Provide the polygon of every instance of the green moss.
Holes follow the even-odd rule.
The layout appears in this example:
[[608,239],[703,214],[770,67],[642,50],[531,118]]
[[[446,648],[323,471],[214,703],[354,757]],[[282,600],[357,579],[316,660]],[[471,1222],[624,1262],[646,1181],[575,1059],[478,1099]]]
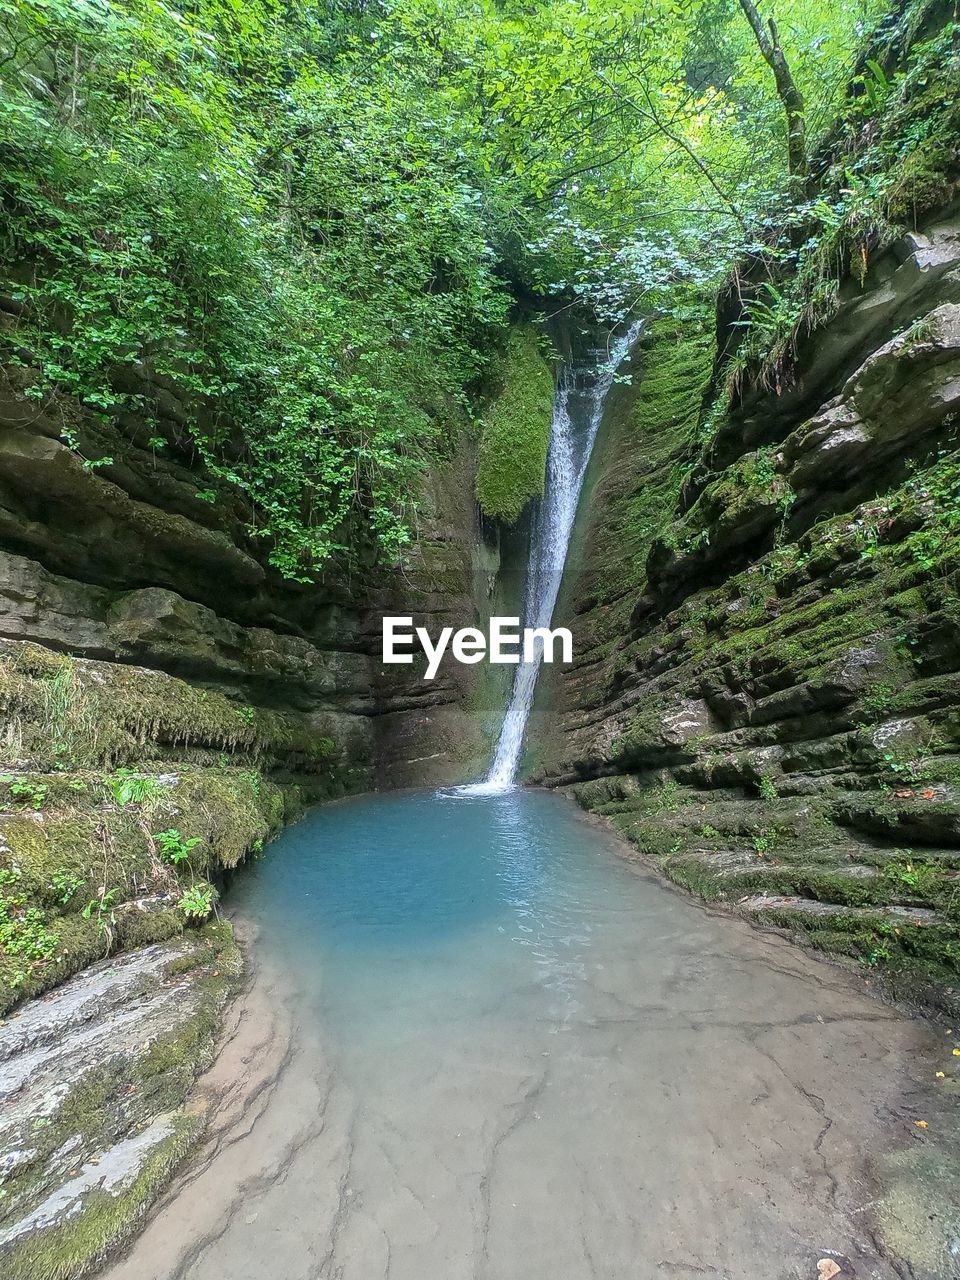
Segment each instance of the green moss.
[[960,156],[960,107],[954,90],[960,62],[957,55],[955,31],[949,28],[912,48],[910,65],[900,91],[883,115],[866,164],[889,170],[884,197],[891,220],[914,220],[918,214],[946,204],[957,189],[957,161]]
[[34,645],[0,642],[0,709],[6,721],[8,738],[21,744],[21,754],[45,769],[99,768],[128,764],[186,749],[222,753],[269,765],[276,762],[302,767],[306,772],[328,768],[336,754],[335,744],[298,718],[236,702],[220,694],[157,671],[50,654]]
[[611,492],[603,528],[597,529],[592,572],[600,592],[620,596],[628,585],[639,593],[644,589],[648,551],[656,538],[664,535],[673,513],[685,472],[685,455],[696,436],[702,400],[712,366],[714,351],[713,324],[706,310],[682,321],[667,316],[649,325],[641,354],[636,392],[615,446],[619,457],[611,460],[619,492]]
[[71,1280],[87,1271],[93,1261],[107,1248],[126,1236],[165,1183],[174,1167],[194,1144],[202,1128],[201,1117],[184,1114],[178,1117],[173,1130],[155,1149],[132,1184],[118,1196],[96,1190],[85,1199],[83,1212],[58,1227],[27,1238],[24,1244],[5,1255],[5,1276],[10,1280]]
[[151,1110],[164,1111],[182,1100],[199,1070],[208,1063],[218,1023],[217,1010],[213,1007],[205,1007],[175,1032],[154,1042],[143,1056],[137,1060],[130,1074],[135,1086],[149,1102]]
[[655,760],[663,754],[662,732],[663,728],[664,700],[655,697],[644,701],[636,712],[631,716],[622,733],[612,744],[612,755],[617,760],[634,765]]
[[177,907],[172,906],[158,910],[142,911],[135,908],[116,912],[112,928],[111,949],[127,950],[167,940],[183,930],[185,926],[183,914]]
[[[166,939],[183,930],[187,922],[176,904],[185,888],[198,879],[212,879],[236,865],[300,809],[297,787],[280,788],[255,771],[227,767],[163,773],[163,785],[148,788],[144,802],[118,803],[109,779],[97,774],[53,775],[57,804],[44,810],[0,811],[0,870],[11,883],[0,885],[0,905],[16,918],[29,911],[55,945],[48,955],[32,956],[0,945],[0,1015],[23,998],[39,994],[94,961],[115,951]],[[186,863],[175,869],[161,858],[153,835],[172,828],[197,841]],[[74,790],[70,783],[83,780],[83,791]]]
[[948,973],[954,983],[960,968],[960,946],[952,929],[942,924],[924,924],[907,916],[895,917],[865,910],[849,914],[840,913],[824,917],[786,907],[764,910],[763,919],[804,932],[825,949],[855,956],[871,967],[907,968],[914,974],[924,967],[930,977],[936,978]]
[[[943,850],[930,857],[861,845],[827,818],[830,799],[792,801],[787,797],[742,799],[729,792],[718,792],[708,809],[700,796],[650,773],[597,779],[577,784],[573,791],[579,804],[607,818],[624,838],[653,860],[667,877],[707,901],[735,900],[761,893],[789,900],[784,904],[764,908],[759,919],[793,930],[822,950],[854,958],[878,976],[897,996],[950,1008],[960,969],[960,883],[955,874],[960,854]],[[936,800],[884,801],[885,791],[876,791],[863,799],[871,813],[886,802],[895,812],[920,802],[926,815]],[[743,757],[743,785],[748,794],[759,787],[748,750]],[[827,904],[834,909],[825,914],[809,909],[810,901]],[[918,907],[938,913],[931,919],[909,914]],[[722,762],[732,772],[737,756],[728,752]],[[944,801],[943,814],[955,812],[955,803]],[[901,903],[902,915],[890,910]]]
[[661,864],[663,871],[671,880],[692,892],[706,901],[716,901],[725,896],[724,889],[720,881],[704,864],[701,859],[675,854],[664,858]]
[[538,331],[530,323],[514,326],[509,335],[503,365],[501,386],[486,417],[481,434],[475,494],[485,514],[513,524],[517,520],[530,500],[542,494],[553,409],[554,383],[551,371],[541,352]]
[[622,774],[594,779],[576,785],[573,790],[576,800],[584,808],[596,811],[607,805],[635,800],[641,790],[636,778],[628,774]]
[[212,1056],[220,1009],[240,970],[241,960],[228,922],[218,921],[205,925],[170,967],[169,974],[194,973],[195,1006],[190,1017],[132,1058],[117,1053],[79,1080],[45,1124],[37,1128],[32,1138],[35,1154],[4,1187],[9,1198],[29,1197],[51,1154],[69,1138],[80,1134],[85,1151],[96,1151],[101,1143],[122,1139],[130,1130],[130,1098],[135,1097],[139,1115],[174,1112],[174,1131],[155,1148],[131,1186],[118,1196],[95,1191],[86,1196],[79,1214],[55,1228],[35,1233],[4,1257],[4,1276],[18,1280],[62,1280],[84,1273],[105,1248],[126,1236],[200,1132],[203,1117],[181,1110],[191,1084]]
[[[699,553],[704,560],[720,554],[732,535],[739,537],[743,527],[752,528],[754,540],[773,529],[777,519],[785,514],[793,497],[792,490],[775,469],[769,451],[761,450],[741,457],[705,488],[696,502],[680,520],[674,522],[664,536],[669,544],[681,554],[688,555]],[[756,601],[754,622],[762,617],[762,602]]]

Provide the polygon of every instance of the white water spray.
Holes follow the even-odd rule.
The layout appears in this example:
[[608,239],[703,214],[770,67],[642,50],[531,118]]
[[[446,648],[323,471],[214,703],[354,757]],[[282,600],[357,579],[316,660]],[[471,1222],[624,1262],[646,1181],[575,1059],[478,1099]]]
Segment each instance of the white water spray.
[[[552,621],[583,481],[600,424],[606,399],[617,370],[639,334],[643,322],[637,322],[607,350],[590,351],[591,361],[567,367],[557,389],[550,437],[544,494],[535,515],[530,544],[525,591],[523,625],[527,628],[548,628]],[[519,663],[491,768],[484,781],[460,789],[471,794],[493,794],[509,790],[515,782],[525,728],[532,705],[543,652],[543,641],[538,639],[532,661]]]

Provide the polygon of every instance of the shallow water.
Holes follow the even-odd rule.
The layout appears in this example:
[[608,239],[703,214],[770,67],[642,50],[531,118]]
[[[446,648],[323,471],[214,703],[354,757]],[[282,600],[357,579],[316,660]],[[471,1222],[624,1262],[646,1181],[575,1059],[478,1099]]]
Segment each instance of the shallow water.
[[[906,1141],[908,1108],[931,1045],[928,1029],[867,998],[855,979],[740,921],[710,914],[624,857],[613,836],[552,793],[515,791],[493,797],[417,794],[365,798],[325,807],[282,835],[236,887],[233,909],[258,926],[256,1003],[238,1018],[219,1131],[202,1160],[177,1187],[132,1252],[109,1276],[234,1280],[278,1275],[287,1280],[568,1280],[708,1276],[815,1277],[818,1258],[848,1258],[858,1277],[894,1277],[873,1236],[874,1185],[864,1161]],[[238,1075],[248,1077],[250,1100],[230,1112]]]
[[[602,971],[621,945],[637,947],[637,876],[620,858],[611,858],[603,833],[549,793],[516,790],[483,798],[454,792],[369,798],[328,807],[289,831],[244,881],[233,905],[256,920],[310,993],[310,1003],[353,1066],[377,1041],[386,1046],[424,1036],[450,1044],[468,1031],[488,1037],[515,1036],[519,1014],[525,1035],[558,1036],[588,1007],[590,975]],[[509,993],[520,1003],[507,1014],[501,998]]]

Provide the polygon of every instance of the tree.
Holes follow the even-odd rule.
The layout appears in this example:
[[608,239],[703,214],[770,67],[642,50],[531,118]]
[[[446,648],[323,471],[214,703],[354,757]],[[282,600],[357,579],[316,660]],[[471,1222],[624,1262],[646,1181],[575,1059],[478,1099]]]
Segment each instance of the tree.
[[781,46],[777,27],[773,18],[768,19],[766,29],[753,0],[739,0],[740,5],[751,26],[761,53],[773,72],[778,95],[784,108],[787,124],[788,171],[791,177],[798,178],[806,177],[807,172],[805,105],[804,98],[796,83]]

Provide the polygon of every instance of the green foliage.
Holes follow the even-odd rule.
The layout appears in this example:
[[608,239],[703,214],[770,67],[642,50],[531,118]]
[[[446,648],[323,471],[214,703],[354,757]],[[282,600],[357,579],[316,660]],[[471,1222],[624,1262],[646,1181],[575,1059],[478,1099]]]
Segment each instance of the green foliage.
[[6,966],[4,977],[7,985],[15,991],[25,982],[30,975],[53,957],[59,942],[59,934],[49,928],[46,913],[39,907],[29,902],[26,893],[20,889],[22,874],[17,868],[0,868],[0,950],[10,963]]
[[891,958],[891,953],[888,947],[880,945],[874,945],[865,956],[861,958],[861,962],[866,966],[873,967],[889,962]]
[[[955,24],[929,21],[927,0],[916,0],[873,41],[851,81],[855,52],[887,13],[878,0],[778,0],[776,16],[788,62],[807,103],[807,135],[817,154],[819,190],[799,197],[785,176],[786,131],[773,80],[738,5],[641,0],[450,5],[431,0],[362,5],[270,0],[131,0],[0,0],[0,286],[12,339],[8,356],[29,396],[61,411],[63,440],[106,478],[125,458],[97,443],[102,418],[155,451],[193,462],[197,498],[240,514],[275,566],[294,578],[311,579],[333,555],[401,559],[414,533],[422,474],[476,411],[486,365],[506,326],[507,284],[586,302],[605,319],[665,310],[685,329],[745,253],[756,269],[733,282],[743,303],[726,387],[778,383],[800,337],[835,311],[843,277],[863,278],[873,254],[901,225],[952,192],[959,148]],[[484,509],[512,521],[542,486],[548,380],[531,333],[510,336],[502,392],[483,427],[478,494]],[[63,759],[71,752],[70,690],[64,695]]]
[[[618,320],[637,307],[648,310],[677,306],[714,289],[744,249],[766,241],[770,217],[777,216],[785,203],[786,133],[775,84],[737,4],[677,4],[627,0],[614,8],[600,0],[577,5],[543,4],[515,17],[498,39],[486,68],[493,118],[506,121],[498,130],[504,165],[529,182],[537,199],[526,246],[531,268],[541,288],[562,287],[585,298],[604,315]],[[808,104],[808,134],[813,140],[830,125],[841,102],[854,49],[884,9],[879,3],[828,5],[818,0],[782,0],[775,11],[786,55]]]
[[917,512],[922,518],[922,526],[908,537],[906,544],[917,567],[925,573],[936,572],[960,536],[960,466],[955,455],[947,453],[937,459],[933,466],[914,475],[904,487],[903,505]]
[[840,121],[834,127],[815,196],[760,212],[754,262],[762,266],[762,277],[755,287],[736,281],[745,301],[742,317],[733,324],[744,332],[728,371],[729,387],[737,391],[746,380],[777,388],[802,336],[828,320],[837,311],[840,281],[852,275],[862,286],[873,257],[928,210],[948,202],[955,190],[960,148],[960,98],[955,91],[960,65],[957,22],[942,22],[927,39],[913,42],[912,33],[921,28],[929,6],[922,0],[915,0],[875,46],[876,56],[865,60],[863,72],[851,80],[840,104]]
[[58,904],[64,906],[69,903],[85,882],[82,876],[77,875],[68,869],[58,868],[50,876],[50,887],[56,896]]
[[[29,367],[29,394],[47,403],[52,390],[71,393],[90,414],[135,421],[149,447],[204,458],[195,496],[213,502],[238,489],[250,528],[285,574],[308,578],[332,555],[365,542],[394,560],[411,540],[421,475],[454,427],[470,415],[478,376],[507,312],[503,275],[547,292],[580,295],[605,316],[683,304],[712,290],[746,247],[778,254],[786,134],[775,87],[738,6],[637,0],[505,6],[486,0],[464,7],[414,0],[388,5],[282,5],[276,0],[202,0],[190,6],[156,0],[4,0],[0,7],[0,170],[3,176],[2,287],[16,320],[14,358]],[[808,103],[812,138],[837,116],[853,51],[882,9],[877,1],[781,0],[777,14],[787,57]],[[539,487],[541,444],[538,417],[510,445],[511,477],[486,476],[482,487],[492,508],[510,518]],[[856,119],[883,120],[920,88],[915,76],[873,60],[858,79]],[[792,323],[810,304],[769,284],[746,318],[759,349],[788,342]],[[123,459],[98,449],[90,422],[63,412],[63,437],[93,469],[109,470]],[[860,217],[846,195],[842,207],[816,213],[841,225]],[[844,183],[872,195],[872,168]]]
[[879,681],[870,686],[861,696],[860,703],[864,710],[875,716],[881,716],[887,713],[894,704],[896,691],[887,683]]
[[81,913],[82,919],[95,922],[99,934],[105,935],[109,939],[113,927],[116,923],[116,917],[114,909],[120,895],[120,891],[118,887],[109,888],[105,885],[101,885],[96,895],[88,901]]
[[20,804],[38,811],[42,809],[48,792],[48,785],[44,783],[31,782],[29,779],[16,778],[9,782],[9,791],[14,800]]
[[760,797],[767,803],[771,803],[777,799],[779,794],[773,780],[767,775],[763,775],[760,780],[758,789]]
[[690,797],[673,778],[669,778],[651,792],[651,802],[646,806],[644,811],[646,815],[652,817],[658,814],[673,813],[679,812],[682,807],[690,803]]
[[884,866],[883,873],[892,886],[900,891],[909,890],[910,896],[925,901],[934,897],[940,878],[940,870],[935,864],[925,860],[915,860],[910,850],[898,850],[896,858],[892,859]]
[[[465,388],[479,371],[487,333],[502,324],[504,309],[482,218],[483,201],[464,146],[469,124],[453,111],[411,32],[408,58],[375,59],[364,18],[280,6],[272,0],[178,8],[155,1],[27,0],[0,6],[0,153],[5,216],[0,241],[5,293],[19,312],[15,356],[34,371],[30,394],[45,401],[53,389],[72,393],[92,414],[132,414],[181,448],[199,448],[215,480],[236,487],[252,501],[250,523],[282,570],[305,577],[356,532],[393,558],[405,545],[420,472],[439,444],[439,431],[466,408]],[[65,422],[64,439],[84,454],[83,428]],[[88,456],[90,466],[110,467],[112,459]]]
[[511,329],[504,358],[500,388],[483,424],[476,481],[476,492],[479,503],[486,514],[514,523],[530,500],[542,494],[552,417],[554,385],[550,369],[541,353],[537,333],[531,324]]
[[167,792],[168,788],[160,779],[138,773],[130,768],[118,768],[114,774],[106,779],[115,800],[120,805],[141,804],[156,800]]
[[156,842],[165,861],[178,865],[188,859],[190,852],[201,843],[200,837],[183,838],[176,828],[171,828],[154,834],[153,838]]
[[208,917],[213,909],[214,899],[214,892],[211,886],[205,883],[197,883],[185,891],[177,904],[188,920],[202,921]]

